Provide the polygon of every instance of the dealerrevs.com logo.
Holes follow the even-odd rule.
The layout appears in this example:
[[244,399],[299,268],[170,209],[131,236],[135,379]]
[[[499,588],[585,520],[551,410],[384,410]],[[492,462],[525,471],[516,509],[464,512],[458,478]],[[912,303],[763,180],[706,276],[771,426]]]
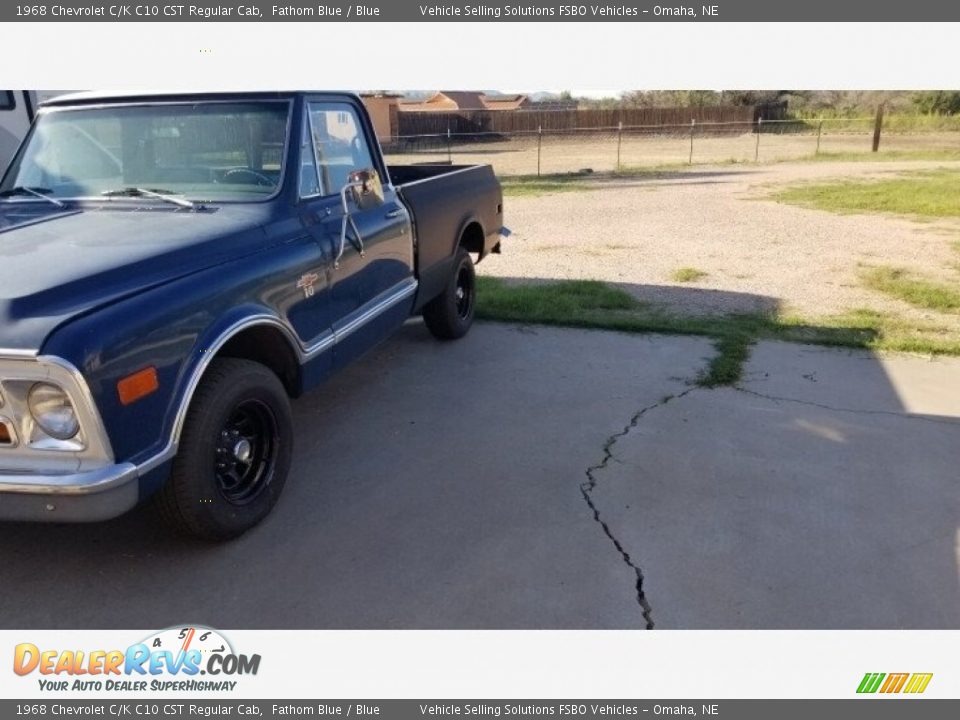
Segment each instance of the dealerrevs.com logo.
[[19,643],[14,650],[14,672],[21,677],[36,675],[40,690],[57,692],[88,691],[142,692],[147,691],[233,691],[238,683],[237,677],[257,675],[261,660],[260,654],[239,654],[222,634],[211,628],[201,626],[171,627],[122,649],[57,649],[43,648],[31,643]]

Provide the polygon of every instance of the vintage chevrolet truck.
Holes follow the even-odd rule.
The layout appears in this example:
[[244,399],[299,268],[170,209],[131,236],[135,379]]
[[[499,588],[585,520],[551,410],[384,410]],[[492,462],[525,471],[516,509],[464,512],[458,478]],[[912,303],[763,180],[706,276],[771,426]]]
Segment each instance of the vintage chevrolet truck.
[[111,518],[152,497],[164,517],[181,530],[212,541],[236,537],[262,520],[276,504],[289,472],[294,434],[289,402],[389,336],[409,318],[419,314],[435,337],[454,340],[468,332],[475,314],[475,262],[498,250],[504,230],[501,187],[489,166],[386,165],[367,113],[355,94],[323,92],[248,92],[240,93],[126,95],[78,94],[45,102],[0,182],[0,520],[94,521]]

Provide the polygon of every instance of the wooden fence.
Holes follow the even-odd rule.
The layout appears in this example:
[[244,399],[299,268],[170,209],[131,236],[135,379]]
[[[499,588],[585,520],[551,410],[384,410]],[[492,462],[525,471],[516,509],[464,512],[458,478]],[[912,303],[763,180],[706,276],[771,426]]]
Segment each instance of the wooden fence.
[[535,133],[540,129],[545,131],[582,130],[617,128],[620,123],[625,127],[688,126],[693,120],[697,123],[752,123],[762,116],[764,120],[779,120],[785,117],[787,107],[784,103],[764,106],[728,106],[554,110],[449,111],[401,111],[396,114],[395,136],[437,135],[441,134],[470,135],[489,133],[508,135],[512,134]]

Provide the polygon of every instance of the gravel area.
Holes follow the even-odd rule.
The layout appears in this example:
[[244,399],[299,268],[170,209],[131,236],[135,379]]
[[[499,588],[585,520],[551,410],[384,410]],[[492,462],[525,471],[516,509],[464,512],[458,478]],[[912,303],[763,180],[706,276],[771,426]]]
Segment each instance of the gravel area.
[[[596,279],[617,283],[640,299],[664,304],[683,313],[707,314],[780,309],[815,317],[864,308],[895,313],[910,321],[932,323],[960,331],[960,318],[918,310],[902,302],[864,288],[856,277],[860,267],[880,264],[911,268],[928,277],[958,281],[957,256],[950,243],[960,239],[960,223],[952,220],[921,222],[883,215],[842,215],[777,203],[768,197],[776,188],[799,182],[854,179],[935,167],[960,167],[960,162],[847,162],[705,167],[663,177],[590,181],[596,189],[506,199],[507,224],[514,233],[504,244],[504,253],[480,264],[481,274],[520,279]],[[680,267],[698,268],[708,274],[696,282],[678,283],[670,275]]]

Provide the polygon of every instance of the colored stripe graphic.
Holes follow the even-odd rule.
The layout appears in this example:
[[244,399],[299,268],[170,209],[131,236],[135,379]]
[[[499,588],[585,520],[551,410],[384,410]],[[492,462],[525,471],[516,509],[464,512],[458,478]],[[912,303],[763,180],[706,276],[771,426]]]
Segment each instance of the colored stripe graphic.
[[930,682],[933,675],[932,673],[915,673],[912,676],[904,691],[906,693],[923,693]]
[[883,673],[865,673],[856,691],[859,694],[871,694],[879,692],[883,694],[896,694],[900,693],[919,694],[924,692],[933,677],[933,673],[892,673],[888,675]]
[[856,693],[875,693],[885,677],[885,673],[866,673],[857,689]]
[[878,692],[884,693],[899,693],[902,689],[907,680],[910,675],[909,673],[890,673]]

